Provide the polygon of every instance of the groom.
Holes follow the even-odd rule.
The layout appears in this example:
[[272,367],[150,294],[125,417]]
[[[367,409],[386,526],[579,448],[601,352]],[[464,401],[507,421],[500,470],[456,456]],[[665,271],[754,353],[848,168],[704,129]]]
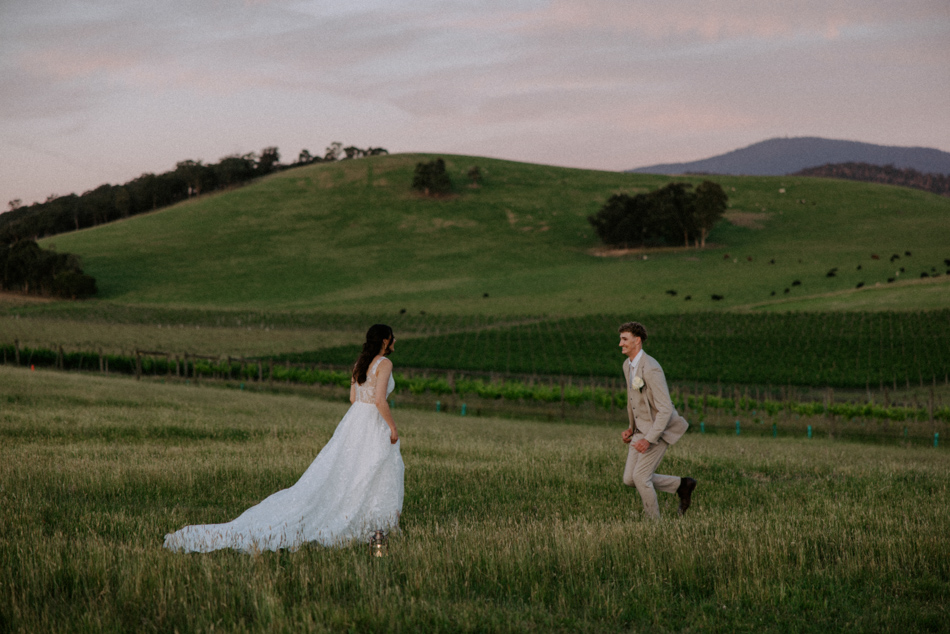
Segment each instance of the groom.
[[686,431],[689,423],[673,408],[663,370],[657,361],[643,351],[643,344],[647,338],[646,328],[638,322],[629,322],[620,326],[620,348],[628,359],[622,364],[628,392],[628,414],[631,426],[621,434],[623,442],[630,444],[623,477],[624,485],[636,487],[642,499],[645,515],[651,518],[660,518],[656,489],[678,495],[680,499],[678,511],[681,516],[691,505],[691,495],[697,484],[693,478],[664,475],[654,473],[669,445],[674,444]]

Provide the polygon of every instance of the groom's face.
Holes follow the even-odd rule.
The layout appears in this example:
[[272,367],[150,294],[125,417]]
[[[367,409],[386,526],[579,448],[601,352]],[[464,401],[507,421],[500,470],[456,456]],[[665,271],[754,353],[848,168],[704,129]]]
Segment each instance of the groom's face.
[[634,356],[638,353],[642,346],[640,337],[637,337],[628,332],[622,332],[620,335],[620,341],[619,346],[624,355],[632,358]]

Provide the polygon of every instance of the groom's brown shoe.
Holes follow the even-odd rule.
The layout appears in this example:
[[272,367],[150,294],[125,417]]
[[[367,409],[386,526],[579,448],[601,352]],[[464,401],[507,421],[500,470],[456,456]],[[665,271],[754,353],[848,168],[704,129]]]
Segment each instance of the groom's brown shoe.
[[680,499],[680,502],[678,512],[681,516],[685,513],[691,504],[691,497],[692,493],[696,487],[697,483],[695,479],[688,477],[681,478],[681,483],[676,492]]

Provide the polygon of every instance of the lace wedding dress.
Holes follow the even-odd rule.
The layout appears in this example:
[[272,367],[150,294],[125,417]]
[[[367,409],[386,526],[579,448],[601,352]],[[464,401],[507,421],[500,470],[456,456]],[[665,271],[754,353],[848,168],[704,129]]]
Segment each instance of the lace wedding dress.
[[[340,546],[352,541],[368,542],[375,530],[396,531],[404,497],[404,468],[399,443],[390,444],[390,429],[375,405],[379,358],[372,366],[363,385],[356,385],[356,399],[339,424],[332,437],[298,481],[290,488],[276,492],[229,523],[187,526],[165,537],[164,547],[178,552],[206,552],[227,548],[248,552],[285,549],[295,550],[304,544],[315,543],[327,546]],[[394,382],[390,375],[386,396],[394,389]]]

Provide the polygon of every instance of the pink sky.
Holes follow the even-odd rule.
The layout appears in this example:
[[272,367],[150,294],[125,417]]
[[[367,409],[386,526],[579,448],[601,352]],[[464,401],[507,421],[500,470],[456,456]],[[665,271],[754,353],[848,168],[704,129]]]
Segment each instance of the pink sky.
[[168,172],[182,159],[211,161],[276,145],[287,163],[303,149],[320,154],[332,141],[399,152],[435,152],[479,155],[583,168],[622,170],[656,163],[697,160],[777,136],[818,136],[890,145],[923,146],[950,151],[950,4],[945,0],[836,0],[771,3],[750,0],[641,2],[636,0],[431,2],[234,0],[102,1],[33,0],[0,4],[0,210],[16,197],[28,204],[54,194],[82,193],[104,183],[120,184],[147,172]]

